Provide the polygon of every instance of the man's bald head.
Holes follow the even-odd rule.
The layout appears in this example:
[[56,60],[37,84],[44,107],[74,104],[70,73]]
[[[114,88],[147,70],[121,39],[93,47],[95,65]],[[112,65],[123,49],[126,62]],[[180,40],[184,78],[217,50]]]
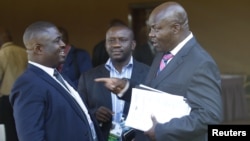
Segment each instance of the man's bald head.
[[179,3],[173,2],[165,2],[157,7],[152,11],[151,15],[154,15],[154,19],[150,19],[148,20],[160,19],[157,21],[162,21],[167,20],[167,22],[177,23],[187,28],[188,30],[188,18],[187,14],[185,10]]
[[25,45],[27,49],[32,49],[34,46],[35,41],[42,36],[42,33],[46,33],[48,28],[55,28],[57,27],[53,24],[49,22],[39,21],[40,22],[36,22],[27,27],[24,33],[23,38],[24,45]]
[[187,14],[184,8],[179,4],[175,2],[166,2],[156,7],[151,13],[149,17],[148,24],[150,28],[150,30],[149,37],[157,51],[159,51],[166,52],[171,50],[175,47],[182,41],[190,34]]

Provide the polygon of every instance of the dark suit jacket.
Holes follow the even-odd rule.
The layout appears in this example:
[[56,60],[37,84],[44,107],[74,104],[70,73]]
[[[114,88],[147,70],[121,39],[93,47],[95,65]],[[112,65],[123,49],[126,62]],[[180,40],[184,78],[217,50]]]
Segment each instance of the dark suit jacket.
[[[101,106],[104,106],[112,110],[112,106],[111,93],[104,85],[103,83],[95,82],[94,81],[95,78],[106,77],[110,77],[110,72],[105,68],[104,64],[103,64],[87,72],[82,74],[79,80],[79,83],[78,90],[81,94],[89,107],[90,113],[94,114],[97,109]],[[135,60],[134,61],[133,68],[131,77],[130,82],[130,84],[134,86],[140,84],[145,78],[149,69],[147,65],[140,63]],[[104,124],[101,127],[102,132],[104,136],[104,139],[107,140],[111,126],[112,121],[109,122]],[[124,112],[125,116],[127,114],[129,107],[129,103],[125,103]]]
[[[85,141],[91,141],[92,137],[88,122],[84,113],[76,103],[71,95],[58,83],[50,76],[45,72],[39,68],[33,65],[29,64],[27,69],[24,74],[19,77],[13,87],[10,97],[10,101],[13,107],[15,120],[17,129],[18,137],[20,141]],[[102,140],[100,129],[96,126],[96,132],[99,137],[99,141],[103,141]],[[94,118],[92,122],[96,123]]]
[[63,67],[61,71],[61,74],[68,77],[74,84],[75,87],[79,86],[78,85],[78,81],[81,74],[81,73],[86,71],[92,68],[92,64],[90,55],[89,54],[86,50],[82,49],[75,48],[75,47],[71,45],[71,48],[68,53],[64,63]]
[[[145,84],[153,88],[169,93],[186,97],[188,103],[192,109],[189,116],[185,116],[181,118],[176,118],[166,123],[162,124],[158,124],[155,129],[156,139],[158,141],[203,141],[207,140],[207,124],[217,124],[221,122],[223,117],[222,103],[221,94],[221,84],[220,73],[216,64],[212,58],[198,43],[194,37],[184,45],[184,46],[161,72],[157,76],[157,72],[159,67],[160,61],[164,53],[159,53],[155,58],[146,79]],[[141,141],[145,141],[148,139],[138,139]]]

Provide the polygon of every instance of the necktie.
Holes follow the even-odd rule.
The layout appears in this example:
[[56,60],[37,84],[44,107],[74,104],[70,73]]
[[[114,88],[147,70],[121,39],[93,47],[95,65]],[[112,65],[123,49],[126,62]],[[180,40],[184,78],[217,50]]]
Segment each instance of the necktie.
[[59,82],[63,85],[64,85],[65,88],[69,90],[64,81],[62,77],[59,72],[55,69],[54,72],[54,74],[53,74]]
[[162,71],[165,67],[167,63],[168,60],[174,56],[169,52],[170,53],[165,54],[162,59],[160,63],[159,71]]
[[[85,112],[84,111],[85,110],[82,110],[84,114],[84,117],[86,121],[88,121],[90,128],[92,136],[94,140],[95,141],[97,141],[97,136],[96,134],[94,125],[91,119],[88,119],[88,118]],[[60,83],[64,85],[65,88],[69,90],[69,89],[66,85],[63,79],[63,78],[59,72],[55,69],[54,72],[54,74],[53,74]],[[74,102],[77,106],[79,106],[80,109],[82,109],[81,107],[74,97],[72,97]]]

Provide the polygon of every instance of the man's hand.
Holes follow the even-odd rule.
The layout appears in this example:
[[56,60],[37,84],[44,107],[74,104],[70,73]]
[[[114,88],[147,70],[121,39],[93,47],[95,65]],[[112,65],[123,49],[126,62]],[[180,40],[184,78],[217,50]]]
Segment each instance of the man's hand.
[[153,125],[149,130],[144,132],[144,134],[148,136],[152,141],[156,141],[155,134],[155,128],[158,123],[158,122],[155,117],[155,116],[152,115],[151,117],[153,124]]
[[99,122],[104,122],[102,123],[107,122],[112,120],[112,116],[114,113],[109,109],[105,107],[102,106],[98,108],[95,114],[96,118]]
[[98,82],[103,82],[106,88],[110,90],[112,92],[116,94],[118,94],[122,91],[120,90],[123,90],[126,85],[127,81],[125,79],[113,78],[96,78],[95,81]]

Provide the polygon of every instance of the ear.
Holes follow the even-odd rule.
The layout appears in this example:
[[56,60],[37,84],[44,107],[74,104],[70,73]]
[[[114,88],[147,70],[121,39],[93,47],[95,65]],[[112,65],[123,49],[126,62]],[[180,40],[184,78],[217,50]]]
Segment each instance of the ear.
[[172,26],[172,30],[174,34],[178,33],[181,29],[181,25],[177,23],[174,23]]
[[34,53],[38,54],[42,54],[42,53],[44,49],[42,45],[38,43],[37,42],[34,46]]
[[132,50],[135,50],[136,45],[136,41],[134,40],[133,39],[131,46],[132,46]]

